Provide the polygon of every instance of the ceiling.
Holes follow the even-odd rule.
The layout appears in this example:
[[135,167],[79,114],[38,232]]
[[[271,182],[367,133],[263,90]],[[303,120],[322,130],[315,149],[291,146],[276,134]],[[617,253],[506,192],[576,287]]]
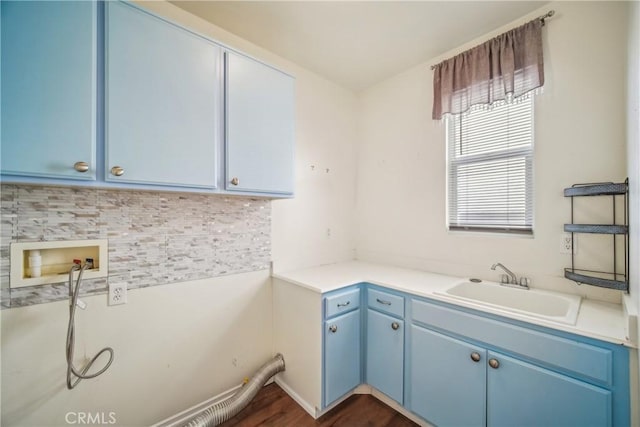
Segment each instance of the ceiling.
[[356,91],[360,91],[378,82],[448,51],[512,21],[544,5],[545,1],[202,1],[175,0],[173,4],[251,42],[277,54],[342,86]]

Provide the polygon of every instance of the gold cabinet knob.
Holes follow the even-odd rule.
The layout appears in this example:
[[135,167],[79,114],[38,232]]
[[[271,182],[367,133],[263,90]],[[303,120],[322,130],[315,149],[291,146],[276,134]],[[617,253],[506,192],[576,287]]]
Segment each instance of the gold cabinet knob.
[[79,161],[74,164],[74,169],[78,172],[84,173],[88,171],[89,169],[89,164],[86,162]]
[[332,325],[330,326],[329,327],[329,331],[333,333],[336,333],[337,331],[337,325]]
[[472,352],[470,356],[471,359],[475,362],[479,362],[481,358],[480,354],[477,352]]
[[493,358],[489,360],[489,366],[494,369],[498,369],[498,368],[500,364],[498,360]]
[[400,326],[398,322],[394,322],[391,324],[391,328],[394,330],[398,330]]
[[118,166],[113,166],[110,171],[112,175],[117,176],[121,176],[124,174],[124,170],[122,167]]
[[233,177],[230,182],[231,184],[236,186],[239,185],[239,179],[237,177]]

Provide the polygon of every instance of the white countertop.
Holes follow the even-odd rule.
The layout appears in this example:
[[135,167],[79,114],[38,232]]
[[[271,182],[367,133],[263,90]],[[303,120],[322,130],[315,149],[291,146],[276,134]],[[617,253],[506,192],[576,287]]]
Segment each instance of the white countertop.
[[622,305],[607,303],[583,298],[575,325],[569,325],[525,315],[477,303],[465,301],[439,294],[444,292],[463,278],[357,261],[345,262],[273,274],[273,277],[298,285],[318,293],[323,293],[361,282],[366,282],[415,295],[424,297],[503,316],[554,329],[573,333],[635,348],[636,344],[629,339],[630,322],[635,322],[635,317],[630,319]]

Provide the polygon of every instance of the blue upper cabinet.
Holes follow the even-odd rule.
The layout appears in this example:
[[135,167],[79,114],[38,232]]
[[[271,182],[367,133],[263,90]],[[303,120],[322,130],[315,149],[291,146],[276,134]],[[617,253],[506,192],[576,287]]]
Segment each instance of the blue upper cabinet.
[[9,175],[88,180],[96,178],[96,62],[97,6],[95,2],[43,2],[1,1],[0,5],[1,23],[1,127],[0,137],[2,174]]
[[107,1],[106,30],[106,168],[106,181],[192,187],[212,189],[217,186],[218,169],[217,164],[218,140],[221,133],[222,86],[221,64],[222,52],[219,46],[204,38],[126,3]]
[[226,181],[225,188],[230,191],[265,193],[291,195],[294,189],[293,176],[294,154],[294,81],[292,77],[259,62],[235,53],[226,52]]
[[286,197],[293,195],[294,141],[294,78],[238,53],[227,51],[215,42],[130,3],[117,1],[0,1],[1,85],[0,157],[2,181],[102,187],[157,189]]

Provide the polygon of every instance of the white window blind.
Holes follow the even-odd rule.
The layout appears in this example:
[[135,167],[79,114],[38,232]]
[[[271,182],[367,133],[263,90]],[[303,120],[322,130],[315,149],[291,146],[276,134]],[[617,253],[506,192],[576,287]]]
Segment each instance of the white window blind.
[[448,167],[448,225],[450,230],[465,230],[532,233],[533,219],[533,96],[528,96],[513,103],[498,103],[488,110],[474,110],[464,115],[451,116],[447,119]]

